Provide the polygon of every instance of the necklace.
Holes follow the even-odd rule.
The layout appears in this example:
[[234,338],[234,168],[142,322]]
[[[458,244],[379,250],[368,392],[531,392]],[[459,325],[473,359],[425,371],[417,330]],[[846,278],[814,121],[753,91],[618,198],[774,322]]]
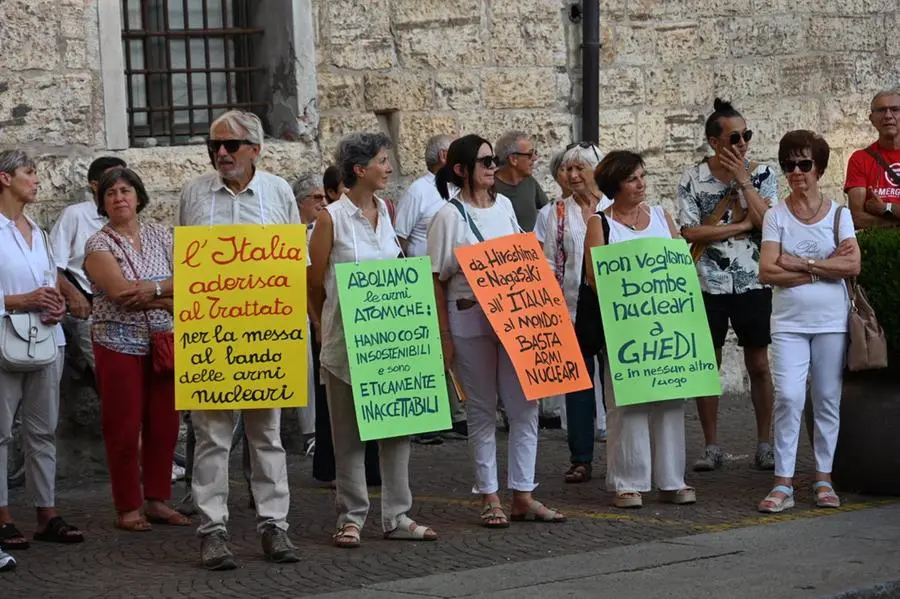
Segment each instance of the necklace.
[[[820,200],[818,205],[809,217],[805,218],[800,216],[797,211],[793,206],[792,208],[790,202],[788,205],[791,211],[796,218],[801,221],[807,224],[814,218],[815,218],[822,207],[824,202],[824,196],[820,195]],[[795,204],[798,200],[794,200]]]
[[638,206],[637,215],[633,223],[628,223],[623,220],[621,216],[617,216],[614,208],[610,207],[610,214],[612,218],[619,221],[623,225],[627,227],[632,231],[636,231],[638,222],[641,216],[641,210]]

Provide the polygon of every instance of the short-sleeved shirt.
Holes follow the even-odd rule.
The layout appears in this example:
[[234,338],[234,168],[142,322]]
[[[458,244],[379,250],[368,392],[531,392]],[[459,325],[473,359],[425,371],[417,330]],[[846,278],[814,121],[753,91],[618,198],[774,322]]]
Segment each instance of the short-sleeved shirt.
[[[428,254],[432,263],[432,272],[438,274],[441,281],[448,281],[447,296],[448,301],[463,299],[475,300],[474,292],[462,272],[454,251],[457,247],[471,245],[479,243],[466,219],[455,205],[448,202],[433,218],[428,235]],[[492,205],[485,208],[478,208],[460,200],[468,217],[476,226],[485,241],[521,232],[516,220],[510,200],[503,195],[497,194]],[[459,189],[450,185],[451,198],[459,196]]]
[[[874,192],[886,202],[900,203],[900,186],[895,184],[885,170],[864,148],[854,152],[851,156],[848,164],[844,188],[845,192],[853,188],[873,188]],[[881,147],[877,142],[870,145],[868,149],[874,151],[881,156],[884,161],[900,176],[900,150],[891,150]]]
[[90,284],[84,272],[85,246],[86,241],[104,226],[106,219],[98,215],[97,206],[93,199],[89,199],[67,207],[62,213],[51,231],[50,235],[56,261],[56,265],[59,269],[69,271],[84,291],[90,291]]
[[498,194],[506,197],[512,205],[518,224],[524,232],[532,232],[535,227],[538,213],[548,202],[548,198],[540,185],[534,177],[529,176],[513,187],[495,177],[495,188]]
[[217,172],[202,175],[187,183],[182,192],[178,214],[178,225],[265,224],[300,224],[299,210],[290,185],[282,178],[260,170],[256,170],[253,177],[245,189],[236,194],[230,190]]
[[[849,298],[845,282],[821,279],[817,282],[790,287],[774,287],[772,301],[771,332],[810,333],[847,332],[849,306]],[[807,259],[822,260],[832,255],[836,249],[834,230],[835,213],[839,205],[831,201],[831,209],[823,219],[813,224],[805,224],[795,218],[786,204],[781,204],[770,209],[765,215],[762,241],[780,243],[783,252]],[[849,210],[841,210],[838,236],[839,242],[855,237],[853,220]]]
[[[702,291],[715,295],[744,293],[751,290],[766,288],[759,280],[759,267],[761,231],[755,229],[744,235],[710,243],[697,264],[698,273]],[[730,190],[730,185],[721,181],[712,175],[708,165],[705,161],[688,169],[683,175],[677,188],[677,221],[682,229],[703,225],[703,220],[713,213],[717,205]],[[771,206],[777,204],[777,180],[775,172],[768,165],[760,164],[751,172],[750,179],[753,186],[762,198]],[[734,210],[729,210],[723,216],[721,224],[732,224],[734,220]],[[746,210],[746,202],[742,193],[738,192],[742,205]]]
[[322,367],[346,383],[351,384],[349,363],[335,271],[335,265],[341,263],[391,259],[399,257],[401,250],[390,217],[386,203],[378,197],[378,219],[374,229],[364,214],[345,194],[340,199],[324,208],[330,213],[333,224],[333,243],[324,282],[326,296],[321,316],[322,328],[322,343],[320,357]]
[[435,175],[429,172],[413,182],[397,206],[394,226],[398,236],[408,241],[407,255],[413,257],[423,256],[427,255],[427,232],[433,217],[442,206],[446,203],[437,190],[435,183]]
[[[115,232],[109,227],[105,227],[88,239],[85,248],[86,257],[95,252],[107,252],[112,254],[119,266],[123,277],[128,281],[148,280],[162,281],[172,277],[173,234],[170,229],[154,223],[140,223],[140,252],[123,236]],[[173,317],[168,311],[157,309],[142,311],[129,311],[118,305],[92,281],[92,292],[94,296],[92,319],[92,334],[94,342],[113,351],[131,355],[148,355],[150,351],[150,332],[173,331]]]

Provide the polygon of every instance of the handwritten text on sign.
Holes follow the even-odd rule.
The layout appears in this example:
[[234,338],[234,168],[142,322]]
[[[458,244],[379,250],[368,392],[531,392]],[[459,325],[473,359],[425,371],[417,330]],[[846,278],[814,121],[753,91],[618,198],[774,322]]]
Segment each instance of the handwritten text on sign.
[[534,234],[517,234],[455,249],[458,261],[480,305],[512,361],[527,398],[535,400],[591,387],[562,291],[549,266]]
[[721,389],[717,365],[696,270],[684,240],[646,238],[592,248],[592,255],[611,372],[617,406],[721,394]]
[[182,410],[278,408],[305,406],[307,401],[306,266],[306,227],[299,225],[260,226],[256,225],[209,226],[179,227],[175,229],[174,278],[176,369],[176,408]]
[[450,429],[451,423],[440,336],[436,313],[430,261],[425,257],[337,264],[335,268],[358,424],[361,440],[380,439]]

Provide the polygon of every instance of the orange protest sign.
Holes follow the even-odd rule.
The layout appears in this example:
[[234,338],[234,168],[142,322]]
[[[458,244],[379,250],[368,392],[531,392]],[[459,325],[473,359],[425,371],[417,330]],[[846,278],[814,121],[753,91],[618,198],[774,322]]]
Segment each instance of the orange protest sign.
[[592,383],[588,376],[562,291],[549,266],[534,233],[512,235],[456,249],[455,253],[463,272],[492,327],[510,356],[526,396],[530,401],[590,388]]

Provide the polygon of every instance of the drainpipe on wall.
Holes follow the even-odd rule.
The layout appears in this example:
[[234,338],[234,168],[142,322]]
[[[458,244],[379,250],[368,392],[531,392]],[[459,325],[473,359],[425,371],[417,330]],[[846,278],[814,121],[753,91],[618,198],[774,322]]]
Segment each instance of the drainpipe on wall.
[[600,41],[599,0],[583,0],[582,23],[582,127],[581,140],[597,143],[599,139],[599,91]]

